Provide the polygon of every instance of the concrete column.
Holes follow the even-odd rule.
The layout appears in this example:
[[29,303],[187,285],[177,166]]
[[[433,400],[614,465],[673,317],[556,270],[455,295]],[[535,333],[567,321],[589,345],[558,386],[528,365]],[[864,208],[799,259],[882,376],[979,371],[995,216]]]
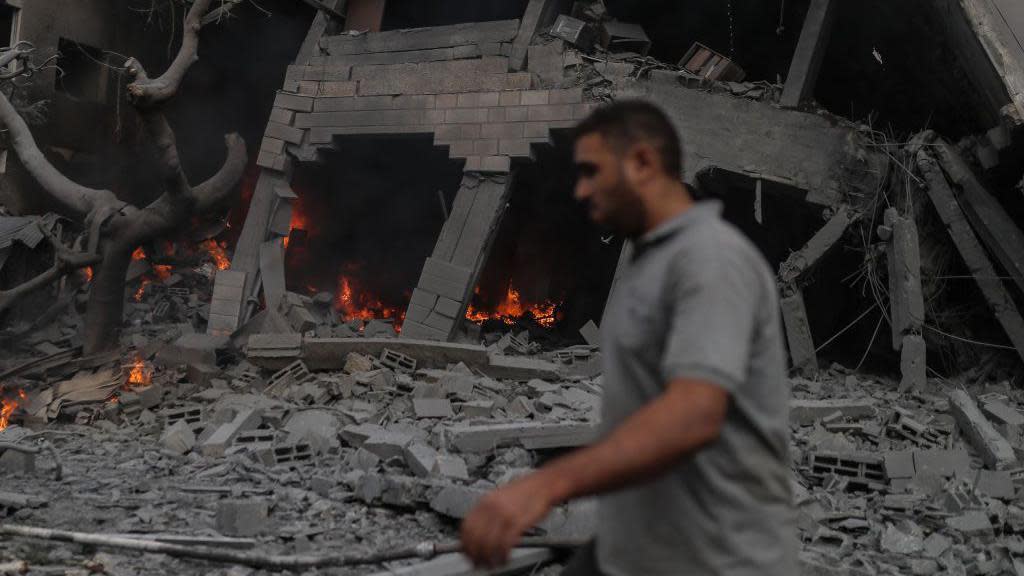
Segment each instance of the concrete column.
[[896,209],[888,208],[884,215],[885,230],[889,237],[886,248],[889,277],[890,309],[893,349],[901,352],[901,390],[924,387],[926,381],[926,365],[925,346],[921,334],[924,318],[924,307],[920,273],[920,260],[917,230],[913,219],[900,217]]
[[427,259],[417,286],[410,301],[402,332],[403,338],[439,340],[449,340],[463,318],[504,212],[510,192],[510,178],[500,175],[482,175],[478,173],[466,172],[448,218],[443,227],[432,255]]
[[520,27],[513,43],[510,58],[510,69],[519,71],[524,68],[530,43],[536,34],[543,28],[552,24],[559,11],[566,2],[563,0],[530,0],[520,22]]
[[795,286],[789,286],[781,299],[780,304],[792,367],[798,373],[805,376],[814,374],[818,368],[815,348],[809,325],[806,309],[801,291]]
[[828,44],[838,2],[834,0],[812,0],[810,5],[796,50],[787,77],[781,101],[783,107],[795,108],[812,95]]

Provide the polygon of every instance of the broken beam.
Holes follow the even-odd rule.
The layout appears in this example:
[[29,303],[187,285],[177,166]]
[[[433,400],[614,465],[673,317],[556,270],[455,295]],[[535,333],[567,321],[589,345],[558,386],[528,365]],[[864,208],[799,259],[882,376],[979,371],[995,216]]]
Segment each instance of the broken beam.
[[1024,321],[1006,289],[999,279],[980,242],[971,229],[961,208],[935,159],[922,149],[917,152],[917,163],[927,183],[927,191],[940,217],[948,229],[954,244],[970,270],[983,294],[1020,357],[1024,360]]
[[795,108],[812,95],[827,47],[836,10],[837,0],[812,0],[802,29],[800,38],[787,77],[780,104],[785,108]]

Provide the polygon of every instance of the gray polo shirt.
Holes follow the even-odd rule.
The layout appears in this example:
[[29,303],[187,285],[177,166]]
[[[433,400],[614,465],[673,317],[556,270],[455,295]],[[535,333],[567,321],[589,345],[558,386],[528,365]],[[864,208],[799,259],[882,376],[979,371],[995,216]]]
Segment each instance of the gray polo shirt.
[[721,217],[719,201],[702,202],[637,240],[632,261],[620,279],[606,313],[601,337],[604,360],[603,428],[606,433],[663,392],[668,382],[681,378],[701,379],[728,390],[731,399],[720,438],[657,479],[601,497],[596,549],[599,565],[609,576],[713,575],[734,576],[796,576],[797,569],[795,516],[792,509],[788,462],[788,384],[774,276],[755,246]]

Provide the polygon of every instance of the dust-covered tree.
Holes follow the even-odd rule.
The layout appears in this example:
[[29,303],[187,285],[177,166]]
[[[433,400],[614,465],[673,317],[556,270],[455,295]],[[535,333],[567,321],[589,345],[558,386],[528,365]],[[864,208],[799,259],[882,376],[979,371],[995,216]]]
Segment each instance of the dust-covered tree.
[[[145,206],[136,206],[120,200],[112,191],[85,187],[68,179],[50,163],[40,150],[25,120],[12,104],[4,90],[0,90],[0,123],[7,132],[8,146],[61,214],[79,225],[84,234],[71,246],[64,246],[56,237],[48,236],[56,251],[56,262],[52,268],[23,284],[0,293],[0,311],[10,307],[19,297],[49,284],[72,271],[91,266],[94,272],[86,307],[83,338],[83,353],[92,354],[117,346],[123,319],[125,278],[134,249],[158,240],[175,236],[192,224],[194,216],[201,215],[222,204],[240,178],[247,163],[246,147],[241,137],[235,133],[225,136],[226,158],[219,170],[209,179],[194,186],[189,181],[181,165],[175,135],[163,112],[163,105],[176,95],[183,78],[198,56],[199,31],[217,0],[193,0],[185,15],[180,49],[166,71],[158,77],[151,77],[138,59],[128,58],[122,65],[128,80],[126,99],[137,112],[148,136],[155,146],[162,190],[158,198]],[[0,52],[1,80],[8,81],[29,75],[34,71],[31,44],[23,42]]]

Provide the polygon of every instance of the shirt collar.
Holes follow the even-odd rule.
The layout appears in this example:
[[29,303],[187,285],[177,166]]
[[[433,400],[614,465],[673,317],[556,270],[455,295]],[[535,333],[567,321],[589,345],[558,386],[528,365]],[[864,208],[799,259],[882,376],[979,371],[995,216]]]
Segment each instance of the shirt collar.
[[641,236],[636,242],[638,247],[649,247],[671,237],[692,223],[710,217],[717,217],[721,215],[723,210],[723,205],[721,201],[716,199],[710,199],[697,202],[687,210],[667,221]]

